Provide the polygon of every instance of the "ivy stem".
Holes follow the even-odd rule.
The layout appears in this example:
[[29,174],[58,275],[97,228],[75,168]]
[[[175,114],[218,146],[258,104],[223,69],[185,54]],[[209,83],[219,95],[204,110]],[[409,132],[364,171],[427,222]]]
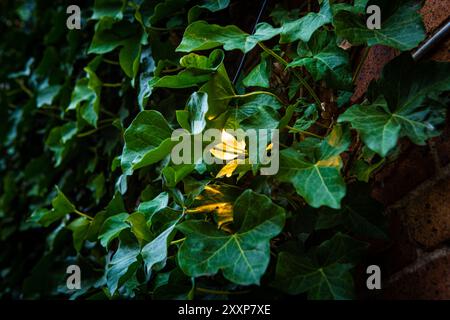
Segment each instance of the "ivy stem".
[[[322,104],[318,96],[312,88],[304,78],[294,69],[292,69],[292,72],[297,79],[298,79],[301,84],[310,94],[315,101],[318,107]],[[273,57],[280,63],[286,67],[288,66],[288,62],[269,48],[264,45],[263,43],[259,42],[258,41],[258,45],[266,52]]]
[[22,91],[22,89],[20,88],[12,90],[11,90],[6,93],[6,96],[12,96]]
[[118,87],[122,86],[122,83],[103,83],[102,86],[107,87]]
[[107,119],[101,120],[97,123],[102,124],[107,124],[105,123],[111,124],[116,120],[118,119],[116,118],[109,118],[111,119]]
[[232,295],[245,294],[250,292],[249,290],[243,291],[233,291],[235,292],[230,291],[216,290],[204,288],[198,287],[195,288],[195,289],[200,292],[207,293],[207,294],[224,295]]
[[323,139],[323,137],[310,132],[298,129],[295,128],[290,126],[286,126],[287,129],[294,131],[298,133],[300,133],[316,137],[322,139]]
[[150,30],[157,31],[168,32],[174,30],[180,30],[179,26],[178,28],[167,28],[161,27],[149,26],[146,28]]
[[181,243],[187,239],[185,238],[180,238],[182,239],[175,240],[170,242],[170,245],[174,245],[180,243]]
[[93,220],[93,217],[90,216],[76,209],[75,208],[74,213],[75,213],[91,221]]
[[160,72],[162,73],[173,73],[181,70],[185,68],[181,67],[174,67],[176,68],[169,69],[165,69]]
[[364,50],[363,55],[360,61],[359,62],[352,79],[353,84],[357,79],[358,78],[361,71],[362,67],[368,56],[369,51],[369,47],[365,47]]
[[61,117],[51,112],[45,112],[44,110],[39,109],[35,111],[37,112],[36,113],[42,114],[47,116],[52,117],[59,120],[61,119]]
[[113,113],[109,111],[102,109],[99,111],[101,112],[112,117],[113,118],[117,116]]
[[88,136],[98,131],[108,127],[112,124],[110,123],[106,124],[108,125],[101,126],[97,128],[87,131],[83,133],[78,134],[77,137],[80,138]]
[[32,91],[26,87],[26,86],[23,81],[18,79],[14,79],[15,81],[26,94],[31,98],[33,98],[34,95]]
[[106,63],[113,65],[120,65],[119,62],[111,60],[104,58],[103,57],[103,61]]
[[256,95],[264,94],[269,95],[274,97],[281,102],[282,102],[278,96],[270,92],[266,91],[255,91],[245,94],[228,96],[220,98],[219,100],[231,99],[236,98],[244,98]]

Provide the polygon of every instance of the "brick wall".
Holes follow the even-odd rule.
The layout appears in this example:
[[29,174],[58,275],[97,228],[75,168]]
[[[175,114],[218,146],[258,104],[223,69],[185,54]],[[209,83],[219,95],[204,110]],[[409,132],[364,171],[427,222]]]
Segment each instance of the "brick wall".
[[[371,263],[380,265],[383,279],[383,289],[379,292],[369,292],[361,287],[361,296],[388,299],[450,299],[450,126],[448,121],[447,127],[441,136],[430,141],[427,146],[416,146],[406,140],[401,141],[401,154],[397,160],[385,166],[374,178],[372,196],[387,206],[386,213],[390,222],[391,244],[369,257]],[[359,101],[364,94],[371,80],[378,77],[384,65],[399,53],[393,50],[379,45],[371,49],[361,71],[353,101]],[[432,35],[439,27],[449,19],[450,0],[428,0],[421,9],[428,35]],[[431,55],[431,59],[450,62],[450,39],[440,44]]]

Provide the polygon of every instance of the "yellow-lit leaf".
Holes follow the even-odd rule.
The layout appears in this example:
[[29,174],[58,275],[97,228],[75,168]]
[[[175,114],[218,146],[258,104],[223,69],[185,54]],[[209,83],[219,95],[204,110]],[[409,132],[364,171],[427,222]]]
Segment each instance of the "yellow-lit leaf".
[[221,228],[224,224],[229,223],[233,221],[233,204],[230,202],[219,202],[217,203],[213,203],[200,206],[195,208],[189,209],[185,212],[190,214],[201,213],[215,213],[216,215],[218,227]]
[[224,176],[229,177],[231,177],[238,165],[238,161],[237,159],[229,162],[222,168],[216,176],[216,178],[220,178]]
[[246,145],[244,140],[238,142],[233,135],[232,135],[225,130],[222,130],[222,134],[221,139],[222,143],[223,143],[235,149],[244,151],[245,149],[245,145]]
[[330,167],[340,167],[342,163],[341,157],[339,156],[335,156],[328,159],[318,161],[316,164],[317,166]]
[[188,209],[186,212],[191,214],[198,213],[209,213],[215,211],[219,211],[226,210],[230,207],[232,207],[231,203],[227,202],[220,202],[216,203],[213,203],[199,206],[195,208]]
[[210,151],[216,158],[227,161],[232,160],[237,158],[241,155],[245,155],[245,150],[246,144],[244,140],[240,141],[237,141],[234,136],[223,130],[221,137],[221,142],[214,146]]

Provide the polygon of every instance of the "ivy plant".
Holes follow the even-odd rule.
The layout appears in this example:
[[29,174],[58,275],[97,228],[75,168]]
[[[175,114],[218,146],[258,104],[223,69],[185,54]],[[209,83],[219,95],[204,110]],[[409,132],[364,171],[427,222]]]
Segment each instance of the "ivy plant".
[[[0,114],[0,247],[0,297],[84,299],[208,299],[234,296],[282,298],[292,294],[311,299],[355,299],[354,273],[373,240],[389,241],[381,206],[370,198],[370,178],[396,156],[401,139],[420,145],[439,134],[445,122],[450,86],[450,65],[431,61],[414,62],[409,53],[425,39],[425,31],[419,12],[421,0],[308,1],[309,5],[292,8],[283,6],[283,0],[265,7],[255,26],[242,25],[243,12],[253,12],[256,20],[261,5],[257,2],[202,0],[87,0],[80,5],[82,30],[69,30],[65,27],[67,2],[22,0],[1,2],[3,37],[0,47]],[[176,144],[170,137],[177,128],[195,138],[207,129],[279,129],[279,172],[274,175],[261,175],[260,165],[195,163],[175,164],[169,156]],[[380,78],[372,82],[363,99],[350,99],[367,50],[378,44],[396,49],[399,55],[386,65]],[[73,291],[66,287],[66,267],[75,264],[82,269],[82,289]],[[367,29],[365,7],[376,4],[383,12],[381,30]],[[245,144],[230,139],[221,143],[235,145],[245,154]]]

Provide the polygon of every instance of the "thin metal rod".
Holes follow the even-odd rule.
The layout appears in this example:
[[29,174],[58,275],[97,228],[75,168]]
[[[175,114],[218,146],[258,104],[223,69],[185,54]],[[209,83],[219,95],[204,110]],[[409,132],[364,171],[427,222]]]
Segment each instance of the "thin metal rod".
[[416,52],[414,52],[412,56],[415,61],[417,61],[424,57],[430,50],[440,42],[445,39],[446,36],[450,35],[450,21],[448,21],[444,27],[443,27],[422,45],[419,48]]
[[[258,15],[253,28],[252,33],[253,34],[255,33],[257,25],[259,22],[267,4],[267,0],[263,0],[262,4],[259,11]],[[233,84],[235,84],[243,67],[246,57],[247,53],[244,53],[240,61],[240,63],[233,79]]]

